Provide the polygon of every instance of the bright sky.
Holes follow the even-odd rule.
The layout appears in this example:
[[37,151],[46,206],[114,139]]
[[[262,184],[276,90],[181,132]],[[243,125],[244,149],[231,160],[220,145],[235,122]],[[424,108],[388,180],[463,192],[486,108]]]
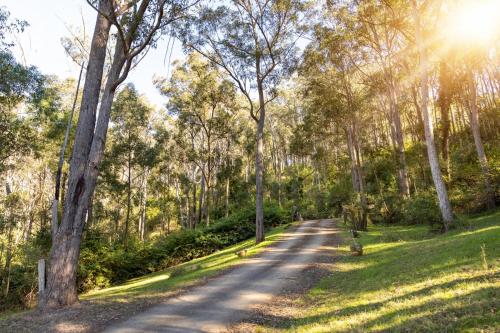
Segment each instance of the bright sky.
[[[0,6],[5,7],[11,13],[11,17],[28,21],[30,25],[20,37],[21,48],[17,47],[15,53],[19,61],[23,61],[20,53],[23,52],[27,63],[36,66],[45,74],[54,74],[62,78],[78,76],[79,68],[66,54],[60,42],[61,38],[70,36],[67,26],[82,28],[82,16],[85,23],[87,33],[91,39],[96,16],[95,11],[83,0],[0,0]],[[158,107],[164,106],[166,100],[159,93],[152,83],[153,75],[166,76],[168,68],[168,57],[164,63],[167,47],[167,42],[166,38],[159,43],[158,49],[152,49],[142,61],[129,75],[127,82],[133,82],[140,93],[144,94],[150,102]],[[182,51],[178,41],[172,56],[172,61],[183,57]]]

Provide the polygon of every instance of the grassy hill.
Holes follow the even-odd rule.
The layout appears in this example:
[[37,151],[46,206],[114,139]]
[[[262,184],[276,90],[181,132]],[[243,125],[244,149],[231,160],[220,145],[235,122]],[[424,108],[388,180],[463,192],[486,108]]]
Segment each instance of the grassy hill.
[[[444,235],[432,235],[425,226],[373,226],[361,236],[360,241],[364,246],[364,257],[350,257],[348,241],[340,250],[342,256],[334,266],[332,274],[296,303],[299,315],[294,319],[278,323],[277,327],[261,326],[262,331],[306,332],[310,333],[319,332],[498,332],[500,328],[500,316],[498,312],[500,305],[500,212],[465,220],[456,230]],[[349,234],[344,232],[345,239],[349,241]]]
[[129,302],[137,298],[145,298],[160,295],[173,289],[187,286],[193,284],[201,279],[213,276],[239,263],[242,258],[238,257],[235,253],[247,248],[247,256],[252,256],[261,252],[268,246],[278,240],[281,235],[290,225],[284,225],[274,228],[266,233],[266,240],[256,246],[253,238],[239,243],[207,256],[192,260],[188,262],[157,272],[145,275],[128,281],[122,284],[103,289],[90,291],[80,296],[81,300],[91,301],[111,298]]

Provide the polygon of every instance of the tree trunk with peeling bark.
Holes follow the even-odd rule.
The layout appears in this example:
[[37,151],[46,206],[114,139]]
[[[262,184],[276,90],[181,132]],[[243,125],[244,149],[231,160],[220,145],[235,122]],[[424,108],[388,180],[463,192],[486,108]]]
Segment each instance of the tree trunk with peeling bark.
[[[125,249],[127,249],[128,243],[128,236],[130,223],[131,205],[131,166],[132,162],[130,142],[128,149],[129,147],[127,162],[127,208],[125,222],[123,237],[123,242]],[[129,136],[130,138],[130,133]]]
[[[70,172],[63,216],[54,238],[50,254],[50,263],[46,288],[44,294],[40,296],[39,304],[40,308],[49,308],[63,306],[75,303],[78,299],[76,285],[76,272],[80,249],[81,237],[83,231],[84,215],[86,211],[83,194],[88,186],[85,182],[85,172],[91,148],[97,109],[106,54],[106,50],[111,24],[103,15],[98,13],[92,41],[82,99],[70,166]],[[110,10],[107,6],[107,1],[101,0],[100,9],[106,12]]]
[[409,189],[408,176],[408,171],[404,144],[403,131],[401,120],[400,111],[398,106],[396,90],[391,83],[391,85],[389,93],[390,101],[391,119],[393,123],[394,129],[394,136],[396,153],[398,161],[398,182],[400,194],[407,197],[410,195]]
[[437,194],[445,231],[448,231],[453,221],[453,215],[447,192],[446,186],[443,180],[440,167],[434,139],[433,127],[428,108],[428,97],[429,93],[428,88],[427,58],[424,43],[421,36],[420,15],[419,16],[417,5],[415,0],[412,1],[414,18],[416,27],[416,41],[419,53],[420,63],[420,83],[422,103],[421,104],[421,109],[423,117],[425,138],[426,142],[429,164],[430,164],[432,176]]
[[56,173],[54,197],[52,207],[52,220],[51,231],[52,239],[54,239],[56,235],[58,227],[58,223],[59,201],[61,185],[62,167],[63,169],[65,151],[66,151],[70,133],[72,126],[72,121],[77,101],[81,79],[84,67],[84,63],[82,63],[80,70],[74,99],[71,111],[69,116],[64,138],[63,143],[61,147],[58,165]]
[[257,244],[263,241],[265,237],[264,235],[263,190],[264,162],[264,136],[265,114],[265,106],[264,91],[262,82],[258,79],[257,87],[259,96],[259,112],[257,125],[256,138],[255,175],[256,173],[256,242]]
[[489,166],[482,141],[480,131],[478,110],[477,103],[477,95],[474,77],[472,72],[469,68],[467,75],[468,75],[467,81],[470,95],[470,108],[471,112],[470,116],[470,125],[473,136],[477,154],[480,164],[483,176],[486,195],[486,203],[488,208],[491,209],[495,208],[495,194],[491,183]]
[[446,165],[447,176],[450,177],[451,172],[451,168],[449,156],[449,151],[450,123],[451,99],[451,90],[450,84],[451,79],[448,66],[445,62],[440,62],[439,81],[440,85],[439,94],[439,105],[441,112],[441,131],[442,135],[441,148],[441,153]]

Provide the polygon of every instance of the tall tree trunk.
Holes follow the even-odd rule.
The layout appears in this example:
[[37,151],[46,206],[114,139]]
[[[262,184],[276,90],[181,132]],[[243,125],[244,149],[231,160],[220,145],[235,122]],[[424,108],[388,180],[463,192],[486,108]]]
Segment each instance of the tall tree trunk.
[[346,128],[347,141],[347,145],[350,158],[351,162],[351,177],[353,188],[358,193],[360,189],[360,185],[359,174],[357,171],[356,159],[355,157],[354,146],[352,130],[351,125],[348,125]]
[[225,217],[228,217],[229,215],[229,205],[230,187],[230,180],[228,176],[226,180],[225,191]]
[[[81,236],[83,229],[83,214],[86,210],[82,195],[89,184],[85,184],[84,176],[93,140],[96,115],[106,54],[106,48],[109,37],[110,23],[104,16],[98,13],[91,46],[77,128],[74,141],[70,169],[68,187],[62,220],[52,244],[46,289],[39,301],[39,307],[44,308],[63,306],[77,302],[76,275],[77,264],[80,251]],[[100,0],[99,5],[100,10],[107,13],[111,10],[106,0]]]
[[423,141],[425,140],[425,136],[423,127],[424,127],[423,123],[422,112],[420,106],[418,102],[418,88],[414,86],[413,84],[411,88],[412,98],[413,104],[414,104],[417,116],[417,132],[419,139]]
[[146,217],[147,201],[147,195],[148,185],[147,183],[149,171],[147,169],[144,171],[143,190],[141,204],[140,225],[139,236],[140,234],[140,240],[144,242],[145,238],[146,221],[147,215]]
[[205,221],[206,226],[209,226],[210,224],[210,215],[211,203],[213,191],[211,188],[209,179],[206,183],[205,200]]
[[423,116],[425,137],[429,162],[433,179],[437,194],[440,208],[444,223],[444,228],[447,232],[453,221],[452,209],[449,200],[446,187],[442,177],[437,153],[434,140],[434,135],[431,120],[429,116],[428,105],[428,85],[427,58],[424,43],[421,36],[420,15],[419,16],[416,0],[412,0],[412,2],[416,27],[416,41],[419,52],[420,64],[420,78],[422,105],[421,107]]
[[361,158],[360,148],[356,133],[356,127],[354,123],[348,125],[346,130],[348,147],[349,154],[351,161],[351,165],[352,181],[354,189],[358,196],[358,200],[360,205],[361,211],[361,216],[360,221],[356,221],[355,228],[362,230],[366,230],[367,226],[367,220],[368,216],[367,207],[367,201],[366,194],[364,188],[364,183]]
[[7,241],[6,260],[4,270],[4,288],[3,293],[4,297],[7,297],[9,293],[10,289],[11,269],[13,253],[13,221],[9,221],[9,224],[7,236]]
[[52,207],[52,224],[51,231],[52,239],[54,239],[57,232],[58,226],[58,208],[59,196],[61,185],[61,178],[62,170],[64,162],[64,157],[67,146],[72,125],[73,118],[78,96],[82,75],[84,67],[84,62],[82,62],[79,74],[79,76],[72,108],[70,112],[63,142],[60,152],[59,160],[56,173],[54,197]]
[[470,97],[470,105],[471,115],[470,124],[478,157],[483,175],[485,189],[486,191],[486,199],[487,207],[491,209],[495,208],[495,196],[493,188],[491,184],[490,176],[490,172],[486,155],[484,149],[480,133],[479,120],[477,102],[477,95],[474,77],[472,72],[469,68],[468,73],[468,79],[467,81],[469,89]]
[[179,216],[180,222],[179,224],[182,225],[184,224],[185,218],[183,214],[182,201],[180,194],[179,183],[178,179],[176,179],[175,182],[175,192],[178,205]]
[[32,229],[34,220],[34,212],[30,211],[28,218],[28,223],[24,238],[24,242],[27,242],[31,236]]
[[[188,209],[190,209],[189,216],[190,214],[190,218],[189,225],[190,223],[190,228],[195,228],[197,224],[201,221],[197,217],[197,186],[196,177],[197,169],[193,162],[192,169],[192,183],[193,187],[192,192],[192,206]],[[192,147],[194,151],[194,137],[192,137]],[[201,214],[201,209],[200,212]]]
[[130,146],[129,147],[127,163],[127,208],[125,222],[123,238],[123,243],[126,250],[128,246],[129,230],[130,223],[131,205],[131,191],[132,193],[131,184],[131,165],[132,161],[131,154],[132,154]]
[[[46,290],[40,299],[39,306],[45,308],[68,305],[77,302],[76,276],[85,216],[90,200],[94,192],[101,162],[103,157],[112,104],[117,87],[127,76],[131,66],[133,58],[144,49],[151,40],[152,34],[146,39],[142,45],[129,53],[125,55],[125,43],[129,44],[135,40],[143,18],[150,1],[144,0],[136,13],[135,21],[130,24],[126,39],[118,38],[116,44],[112,63],[100,102],[99,116],[96,123],[96,112],[99,99],[107,43],[109,38],[110,22],[107,18],[114,10],[115,1],[100,0],[95,29],[91,47],[79,119],[74,142],[70,170],[68,189],[62,220],[51,249],[49,270]],[[163,11],[160,9],[158,22],[151,29],[151,34],[159,28]]]
[[404,143],[403,132],[401,120],[400,111],[398,105],[396,90],[393,81],[389,88],[389,93],[391,108],[391,116],[394,127],[394,132],[396,148],[396,152],[398,160],[398,181],[400,193],[401,194],[408,197],[410,194],[409,190],[408,175],[408,171],[407,167]]
[[[90,152],[80,151],[81,147],[87,148],[88,143],[75,139],[69,179],[68,190],[62,222],[56,237],[56,241],[51,250],[49,276],[48,284],[42,302],[45,307],[61,306],[71,304],[77,301],[76,282],[76,272],[80,250],[85,214],[94,191],[100,166],[103,156],[112,103],[117,86],[118,79],[125,63],[125,59],[121,42],[119,39],[116,44],[114,58],[102,96],[99,111],[99,117],[95,127],[86,128],[92,133],[86,138],[90,140]],[[81,161],[82,154],[88,155],[85,160]],[[84,131],[79,125],[77,132],[77,138],[79,130]],[[83,168],[83,175],[80,169],[74,169],[78,167]],[[84,163],[74,163],[74,160]]]
[[278,159],[278,204],[281,209],[282,206],[282,174],[283,164],[282,157],[279,156]]
[[245,174],[245,183],[249,184],[250,174],[250,161],[251,159],[248,155],[246,159]]
[[200,193],[198,205],[198,214],[197,223],[201,223],[201,222],[203,218],[203,211],[204,199],[206,195],[206,184],[204,174],[202,171],[200,190]]
[[67,176],[67,172],[63,172],[62,174],[61,185],[61,191],[60,202],[65,202],[65,194],[66,186]]
[[185,217],[186,215],[185,227],[190,229],[193,227],[192,224],[192,218],[191,214],[192,208],[190,205],[190,194],[188,188],[186,191],[185,198],[186,196],[185,205]]
[[91,198],[88,207],[86,217],[86,224],[87,230],[92,226],[93,220],[93,198]]
[[259,111],[256,135],[256,152],[255,163],[256,171],[255,169],[256,179],[256,242],[257,244],[263,241],[265,237],[264,235],[263,190],[264,162],[264,136],[265,114],[265,105],[263,84],[259,78],[257,86],[259,97]]
[[359,198],[361,209],[361,221],[360,229],[365,231],[367,230],[368,214],[367,198],[366,198],[364,178],[363,171],[363,165],[361,153],[361,147],[358,138],[357,126],[357,122],[354,122],[353,127],[353,132],[354,142],[356,161],[356,171],[358,175],[359,183],[360,186],[359,191]]
[[[0,247],[0,263],[2,262],[4,250],[5,249],[5,245],[3,242]],[[0,274],[0,287],[3,283],[3,274]]]
[[439,99],[439,104],[441,112],[441,124],[442,122],[441,130],[442,134],[441,151],[444,160],[446,164],[447,176],[449,177],[451,173],[450,167],[449,150],[450,121],[451,95],[450,82],[451,84],[450,70],[447,64],[443,60],[440,64],[439,80],[440,82]]
[[[12,214],[12,206],[7,208],[8,213],[6,216],[6,220],[8,224],[7,236],[7,240],[6,259],[4,269],[4,276],[2,280],[2,284],[4,288],[2,292],[4,297],[7,297],[9,292],[10,287],[11,269],[13,246],[13,235],[14,223],[13,218],[14,220],[14,214]],[[7,180],[6,185],[6,196],[8,197],[11,193],[11,188],[9,183]]]

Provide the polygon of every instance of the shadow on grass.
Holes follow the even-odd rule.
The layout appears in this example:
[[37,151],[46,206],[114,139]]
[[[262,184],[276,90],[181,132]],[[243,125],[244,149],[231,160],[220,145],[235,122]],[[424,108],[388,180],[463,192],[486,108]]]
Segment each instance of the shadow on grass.
[[[373,232],[363,233],[361,240],[365,247],[366,255],[362,257],[343,256],[340,265],[331,277],[322,280],[310,294],[315,306],[305,311],[305,315],[298,318],[281,318],[270,315],[264,321],[264,326],[275,329],[305,332],[370,332],[374,331],[401,332],[424,332],[478,330],[494,331],[500,327],[500,317],[497,312],[500,305],[498,257],[500,257],[498,242],[500,226],[500,211],[490,215],[471,220],[476,230],[468,231],[456,230],[448,234],[436,236],[429,240],[423,228],[389,227],[389,232],[398,233],[404,241],[384,242],[383,228],[375,227]],[[481,245],[486,249],[486,257],[482,256]],[[484,269],[486,263],[489,270]]]
[[[498,289],[494,287],[486,287],[450,299],[442,298],[431,299],[423,304],[405,307],[397,310],[386,311],[379,315],[363,317],[364,314],[379,310],[390,302],[395,302],[417,296],[424,296],[425,292],[413,293],[387,300],[383,302],[379,302],[350,307],[335,311],[330,311],[322,314],[306,316],[299,319],[294,319],[286,316],[266,315],[261,319],[265,327],[276,329],[289,329],[306,328],[302,331],[327,332],[432,332],[448,332],[457,331],[458,326],[461,331],[472,328],[493,329],[500,323],[496,308],[490,300],[500,297]],[[333,317],[338,321],[349,321],[349,324],[339,328],[330,322]],[[310,324],[315,324],[326,329],[308,329]]]
[[[102,298],[115,297],[133,297],[168,291],[175,287],[182,287],[196,282],[201,278],[206,278],[211,277],[232,266],[242,260],[235,253],[243,249],[248,249],[248,255],[251,256],[258,253],[265,247],[271,244],[274,246],[286,241],[287,237],[286,231],[289,225],[285,225],[271,230],[266,236],[266,241],[256,246],[255,245],[253,239],[248,240],[219,251],[202,258],[198,258],[182,264],[168,268],[168,269],[132,279],[122,284],[104,289],[92,291],[81,296],[81,300],[97,300]],[[175,271],[179,272],[179,275],[171,276]]]

